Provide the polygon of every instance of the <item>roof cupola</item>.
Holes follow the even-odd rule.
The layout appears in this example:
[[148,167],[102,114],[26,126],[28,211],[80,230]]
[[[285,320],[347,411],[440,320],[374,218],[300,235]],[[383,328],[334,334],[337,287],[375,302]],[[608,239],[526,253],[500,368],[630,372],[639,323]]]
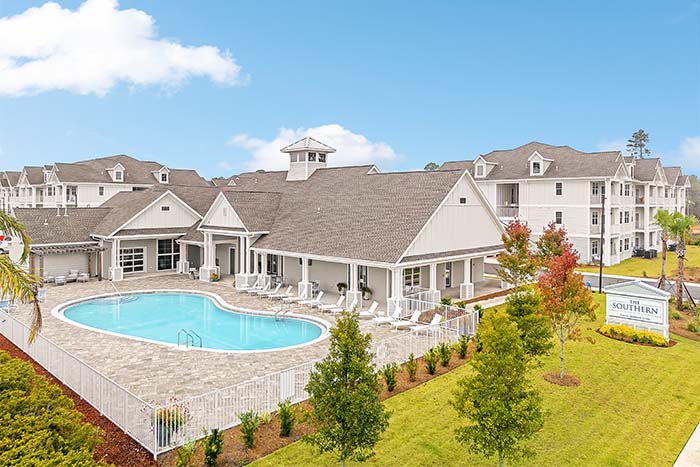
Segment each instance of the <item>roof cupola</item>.
[[292,181],[307,180],[318,168],[327,168],[327,160],[328,154],[336,152],[335,149],[308,136],[292,144],[281,149],[280,151],[289,155],[289,159],[290,163],[287,175],[287,181]]

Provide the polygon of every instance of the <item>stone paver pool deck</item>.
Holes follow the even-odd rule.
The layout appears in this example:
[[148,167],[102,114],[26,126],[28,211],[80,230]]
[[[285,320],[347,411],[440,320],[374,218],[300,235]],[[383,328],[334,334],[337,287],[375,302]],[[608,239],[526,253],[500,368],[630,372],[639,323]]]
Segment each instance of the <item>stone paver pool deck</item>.
[[[115,293],[115,286],[109,281],[92,281],[88,283],[73,283],[62,286],[47,287],[46,302],[42,305],[43,321],[42,335],[145,400],[163,401],[172,395],[182,398],[198,395],[215,389],[232,385],[323,357],[328,350],[328,339],[298,348],[276,351],[234,354],[194,350],[184,351],[163,345],[114,336],[82,328],[56,318],[49,312],[56,306],[71,300],[102,294]],[[236,291],[230,281],[223,280],[217,283],[194,281],[185,276],[173,274],[129,279],[115,284],[120,293],[138,290],[175,289],[212,292],[220,296],[231,305],[250,309],[272,311],[279,309],[279,302],[260,298]],[[395,331],[364,321],[360,324],[364,332],[371,332],[375,339],[396,335]],[[322,318],[333,324],[336,318],[326,313],[321,313],[306,306],[292,305],[293,312]],[[13,315],[28,323],[30,307],[23,304]]]

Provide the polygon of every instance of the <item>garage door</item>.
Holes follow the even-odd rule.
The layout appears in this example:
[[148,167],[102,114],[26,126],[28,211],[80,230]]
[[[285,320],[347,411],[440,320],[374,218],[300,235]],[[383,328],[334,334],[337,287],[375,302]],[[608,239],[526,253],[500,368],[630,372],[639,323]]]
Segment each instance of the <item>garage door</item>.
[[67,275],[70,269],[77,269],[81,272],[88,272],[88,253],[66,253],[68,254],[46,255],[44,257],[44,274],[61,275]]

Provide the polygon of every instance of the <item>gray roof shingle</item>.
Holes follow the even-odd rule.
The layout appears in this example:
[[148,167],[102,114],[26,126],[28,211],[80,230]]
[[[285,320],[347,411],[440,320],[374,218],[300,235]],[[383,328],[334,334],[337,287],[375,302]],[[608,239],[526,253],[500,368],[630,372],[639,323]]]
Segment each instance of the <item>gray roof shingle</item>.
[[[99,223],[108,215],[110,210],[105,208],[67,208],[67,216],[64,216],[65,209],[45,208],[16,208],[14,212],[17,220],[25,226],[26,232],[32,240],[31,244],[56,244],[85,242],[93,241],[90,237]],[[57,212],[61,214],[56,216]]]

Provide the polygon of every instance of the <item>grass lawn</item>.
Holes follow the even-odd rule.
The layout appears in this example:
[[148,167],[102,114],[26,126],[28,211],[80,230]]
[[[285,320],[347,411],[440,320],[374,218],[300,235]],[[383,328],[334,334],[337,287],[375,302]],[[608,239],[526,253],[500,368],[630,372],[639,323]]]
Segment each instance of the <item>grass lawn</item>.
[[[608,339],[594,332],[604,319],[604,310],[601,306],[597,323],[584,325],[584,336],[594,338],[594,344],[585,341],[569,343],[567,347],[567,370],[580,378],[581,386],[577,388],[557,387],[543,380],[542,373],[558,369],[558,357],[554,353],[546,359],[544,367],[533,372],[532,377],[543,396],[546,413],[545,428],[529,443],[535,452],[534,457],[518,464],[537,467],[610,466],[650,467],[671,466],[700,418],[700,373],[696,370],[700,359],[700,343],[674,336],[679,344],[670,348],[644,347]],[[497,462],[471,454],[454,440],[453,434],[458,422],[455,411],[448,404],[458,379],[469,373],[471,367],[467,365],[388,400],[385,405],[393,412],[389,428],[378,445],[375,456],[363,464],[353,463],[348,465],[389,466],[493,466]],[[318,456],[305,443],[297,442],[251,464],[255,467],[298,466],[333,466],[337,464],[332,456]],[[603,304],[603,297],[595,295],[598,301]]]
[[[603,273],[608,274],[638,277],[645,277],[656,278],[659,276],[661,268],[660,250],[656,259],[632,258],[627,259],[616,265],[603,268]],[[700,281],[700,246],[692,245],[687,247],[686,259],[685,266],[686,272],[690,273],[691,277],[695,282]],[[675,252],[668,252],[667,259],[667,275],[671,278],[677,274],[677,257]],[[598,272],[598,266],[582,266],[577,270],[589,272]]]

